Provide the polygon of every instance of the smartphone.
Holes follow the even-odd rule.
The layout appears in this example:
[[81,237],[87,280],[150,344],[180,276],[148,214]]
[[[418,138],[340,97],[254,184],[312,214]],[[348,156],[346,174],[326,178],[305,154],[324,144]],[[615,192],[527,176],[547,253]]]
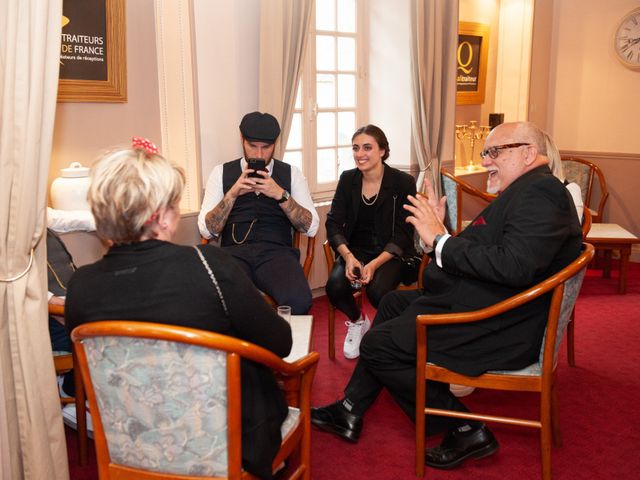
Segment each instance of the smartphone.
[[264,178],[256,172],[260,170],[266,171],[266,163],[264,159],[254,158],[247,159],[248,167],[256,171],[251,173],[247,176],[257,178]]

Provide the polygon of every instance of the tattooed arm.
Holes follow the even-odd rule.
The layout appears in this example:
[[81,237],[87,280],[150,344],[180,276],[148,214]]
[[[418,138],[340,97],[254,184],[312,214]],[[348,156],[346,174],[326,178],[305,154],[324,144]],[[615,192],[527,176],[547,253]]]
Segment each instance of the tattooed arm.
[[309,231],[312,221],[312,216],[311,212],[299,204],[291,196],[288,200],[280,204],[281,208],[285,213],[295,229],[305,233]]
[[223,197],[222,189],[222,165],[215,167],[207,183],[201,211],[198,218],[198,224],[201,235],[206,238],[220,235],[225,225],[231,211],[238,196],[243,195],[253,190],[255,183],[254,179],[247,176],[249,172],[245,169],[235,183]]
[[[292,175],[291,190],[289,199],[279,204],[294,228],[299,231],[309,236],[315,236],[319,222],[318,214],[315,209],[305,180],[298,168],[292,167]],[[256,179],[256,183],[255,190],[275,200],[281,199],[284,192],[283,188],[265,172],[258,172],[261,178]]]
[[225,225],[232,208],[235,201],[229,198],[229,191],[216,206],[205,215],[205,220],[206,228],[212,235],[216,236],[220,235]]

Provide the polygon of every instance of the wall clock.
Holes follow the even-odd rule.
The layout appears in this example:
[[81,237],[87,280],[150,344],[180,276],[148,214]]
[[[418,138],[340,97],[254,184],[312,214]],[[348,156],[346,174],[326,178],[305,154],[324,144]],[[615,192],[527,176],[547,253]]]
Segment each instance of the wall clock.
[[616,54],[620,61],[626,66],[633,69],[640,69],[640,8],[636,8],[624,16],[619,23],[614,36],[614,46]]

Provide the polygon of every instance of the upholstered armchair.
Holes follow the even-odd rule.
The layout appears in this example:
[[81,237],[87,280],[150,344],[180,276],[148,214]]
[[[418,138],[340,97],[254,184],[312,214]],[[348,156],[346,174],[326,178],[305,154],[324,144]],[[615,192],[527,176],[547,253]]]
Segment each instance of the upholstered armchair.
[[93,417],[95,442],[100,479],[130,478],[143,479],[172,478],[188,479],[205,478],[251,479],[256,478],[242,469],[240,359],[244,358],[261,364],[278,372],[290,385],[295,385],[294,406],[289,408],[289,415],[283,425],[281,447],[273,463],[274,472],[288,457],[296,460],[287,466],[288,478],[310,479],[310,391],[319,355],[313,352],[291,364],[285,362],[271,352],[242,340],[206,331],[163,324],[125,321],[102,321],[82,325],[74,329],[72,336]]
[[[425,415],[437,415],[536,428],[540,430],[542,476],[544,480],[551,480],[551,441],[557,446],[561,445],[556,388],[556,370],[558,349],[573,310],[587,266],[594,254],[594,246],[584,243],[581,255],[566,267],[551,277],[521,293],[490,307],[470,312],[433,315],[418,315],[417,320],[416,431],[416,474],[424,477]],[[466,376],[428,362],[427,339],[429,325],[437,325],[476,322],[495,316],[529,302],[549,292],[553,295],[547,317],[547,324],[538,361],[522,370],[514,371],[491,371],[476,377]],[[425,406],[427,380],[490,389],[529,392],[538,395],[540,404],[539,414],[537,419],[515,418],[502,415],[452,411],[430,408]],[[495,407],[499,410],[501,402],[495,401]]]

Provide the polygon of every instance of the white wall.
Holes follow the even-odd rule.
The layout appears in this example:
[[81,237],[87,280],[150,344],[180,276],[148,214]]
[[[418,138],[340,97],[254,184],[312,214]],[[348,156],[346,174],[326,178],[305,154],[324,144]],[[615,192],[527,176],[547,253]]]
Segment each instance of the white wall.
[[640,5],[637,0],[562,0],[554,3],[554,35],[552,43],[552,53],[550,87],[550,128],[560,149],[640,154],[640,136],[638,132],[638,109],[640,105],[640,72],[627,69],[616,59],[613,48],[613,36],[618,23],[622,16]]
[[257,109],[258,99],[259,37],[260,0],[194,0],[194,12],[199,118],[201,133],[202,182],[204,186],[214,166],[239,157],[242,153],[240,137],[238,126],[243,115]]

